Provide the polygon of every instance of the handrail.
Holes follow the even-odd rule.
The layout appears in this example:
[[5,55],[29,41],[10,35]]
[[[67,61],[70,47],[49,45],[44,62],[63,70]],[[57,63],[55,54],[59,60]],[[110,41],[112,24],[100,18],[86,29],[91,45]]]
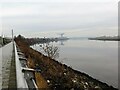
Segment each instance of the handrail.
[[16,44],[14,41],[15,54],[15,58],[16,70],[16,74],[17,84],[17,88],[20,89],[28,89],[28,85],[27,85],[26,81],[22,72],[22,68],[20,64],[20,62],[18,56]]

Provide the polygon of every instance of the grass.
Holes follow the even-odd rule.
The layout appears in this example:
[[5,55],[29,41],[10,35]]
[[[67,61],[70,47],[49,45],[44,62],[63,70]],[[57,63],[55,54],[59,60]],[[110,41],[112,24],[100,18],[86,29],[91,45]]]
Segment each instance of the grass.
[[40,90],[43,89],[47,89],[48,87],[48,85],[46,81],[43,77],[39,72],[35,72],[35,77],[37,85]]

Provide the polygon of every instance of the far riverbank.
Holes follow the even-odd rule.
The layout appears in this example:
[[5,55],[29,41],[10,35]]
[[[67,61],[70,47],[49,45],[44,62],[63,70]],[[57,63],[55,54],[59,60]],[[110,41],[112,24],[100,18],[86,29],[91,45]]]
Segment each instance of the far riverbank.
[[120,37],[118,36],[112,37],[108,36],[110,37],[106,36],[103,36],[101,37],[89,38],[87,39],[92,40],[98,40],[111,41],[120,41]]

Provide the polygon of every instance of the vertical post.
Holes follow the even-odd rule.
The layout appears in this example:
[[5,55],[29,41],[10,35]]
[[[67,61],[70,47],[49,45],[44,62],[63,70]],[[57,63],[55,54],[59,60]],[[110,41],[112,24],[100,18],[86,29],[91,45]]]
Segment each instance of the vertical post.
[[13,28],[12,30],[12,37],[13,49],[13,53],[15,53],[14,48],[14,39]]
[[2,33],[2,47],[3,45],[3,31]]
[[12,31],[12,43],[14,41],[13,32],[13,28]]
[[12,31],[12,42],[13,46],[12,44],[13,48],[13,57],[15,55],[14,46],[14,39],[13,32],[13,28]]
[[13,28],[12,30],[12,37],[13,49],[13,53],[14,51],[14,39],[13,32]]

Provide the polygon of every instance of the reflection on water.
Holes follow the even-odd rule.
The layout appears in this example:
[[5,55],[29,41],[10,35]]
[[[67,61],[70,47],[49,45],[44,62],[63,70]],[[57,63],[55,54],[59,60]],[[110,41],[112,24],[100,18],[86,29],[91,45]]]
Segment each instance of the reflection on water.
[[66,40],[61,40],[57,42],[61,45],[64,45],[64,42],[68,41]]
[[[77,70],[82,71],[88,74],[101,81],[108,83],[110,85],[114,85],[112,86],[118,87],[118,42],[116,41],[96,41],[84,39],[80,40],[71,40],[65,41],[53,42],[51,43],[56,45],[60,48],[60,52],[59,61],[64,63],[68,65]],[[38,50],[38,51],[42,52],[39,46],[40,45],[35,45],[32,47]]]

